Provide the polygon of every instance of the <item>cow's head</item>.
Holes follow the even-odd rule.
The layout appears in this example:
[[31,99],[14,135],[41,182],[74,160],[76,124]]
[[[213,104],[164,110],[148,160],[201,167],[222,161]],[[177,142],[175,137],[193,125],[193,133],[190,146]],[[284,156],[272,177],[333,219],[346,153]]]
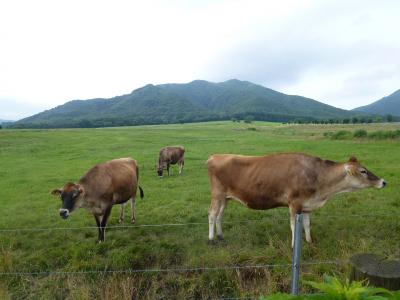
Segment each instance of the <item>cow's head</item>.
[[358,189],[370,187],[381,188],[385,187],[386,183],[383,179],[378,177],[363,166],[359,163],[356,157],[352,156],[349,161],[345,163],[346,179],[350,184],[352,189]]
[[61,218],[66,219],[78,206],[79,208],[79,203],[82,198],[84,192],[83,187],[78,184],[72,183],[70,182],[65,184],[63,188],[59,189],[55,189],[50,193],[55,196],[60,196],[62,203],[62,207],[59,211]]
[[163,171],[166,167],[161,163],[158,163],[156,166],[157,175],[160,177],[163,177]]

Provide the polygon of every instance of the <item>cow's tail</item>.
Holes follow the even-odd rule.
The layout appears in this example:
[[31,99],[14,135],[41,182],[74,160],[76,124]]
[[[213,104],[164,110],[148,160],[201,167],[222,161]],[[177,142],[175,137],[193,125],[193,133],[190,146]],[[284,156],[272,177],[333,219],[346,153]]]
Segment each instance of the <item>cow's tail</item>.
[[[140,198],[143,199],[144,197],[144,193],[142,187],[139,185],[138,185],[140,193]],[[137,182],[139,182],[139,170],[138,166],[136,166]]]
[[139,186],[138,185],[140,193],[140,198],[143,199],[144,198],[144,194],[143,189]]

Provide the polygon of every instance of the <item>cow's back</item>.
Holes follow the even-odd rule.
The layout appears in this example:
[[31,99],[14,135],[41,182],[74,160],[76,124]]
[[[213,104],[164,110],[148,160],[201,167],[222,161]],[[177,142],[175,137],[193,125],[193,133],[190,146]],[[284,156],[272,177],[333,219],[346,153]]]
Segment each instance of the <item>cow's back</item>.
[[184,155],[185,151],[184,147],[180,146],[169,146],[162,148],[160,151],[160,162],[168,162],[174,164],[178,162]]
[[287,154],[278,154],[259,157],[251,156],[245,156],[228,154],[216,155],[211,156],[207,162],[208,166],[209,176],[215,178],[218,182],[219,186],[224,187],[226,193],[237,198],[246,203],[250,208],[259,209],[266,209],[279,206],[288,206],[288,198],[298,197],[315,192],[314,186],[316,181],[314,168],[316,158],[302,154],[289,153]]
[[135,160],[130,158],[122,158],[120,159],[115,159],[95,166],[91,169],[82,177],[80,181],[85,187],[85,189],[89,196],[93,197],[93,196],[112,199],[113,195],[116,194],[120,195],[126,202],[132,195],[133,191],[136,191],[137,185],[137,164]]

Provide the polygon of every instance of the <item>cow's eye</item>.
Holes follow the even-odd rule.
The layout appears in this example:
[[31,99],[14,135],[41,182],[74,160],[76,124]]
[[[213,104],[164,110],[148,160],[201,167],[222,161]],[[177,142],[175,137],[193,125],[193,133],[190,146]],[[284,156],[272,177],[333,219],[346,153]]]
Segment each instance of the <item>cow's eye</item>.
[[359,171],[363,174],[367,174],[367,172],[368,171],[364,170]]

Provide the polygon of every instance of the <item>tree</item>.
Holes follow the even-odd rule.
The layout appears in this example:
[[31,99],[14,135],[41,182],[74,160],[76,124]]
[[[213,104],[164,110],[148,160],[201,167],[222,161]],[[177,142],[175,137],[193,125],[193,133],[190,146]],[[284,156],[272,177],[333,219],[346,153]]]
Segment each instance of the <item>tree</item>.
[[386,117],[387,122],[393,122],[393,116],[391,114],[387,114]]
[[254,117],[251,115],[249,115],[245,117],[244,120],[245,123],[252,123],[253,120],[254,122]]

